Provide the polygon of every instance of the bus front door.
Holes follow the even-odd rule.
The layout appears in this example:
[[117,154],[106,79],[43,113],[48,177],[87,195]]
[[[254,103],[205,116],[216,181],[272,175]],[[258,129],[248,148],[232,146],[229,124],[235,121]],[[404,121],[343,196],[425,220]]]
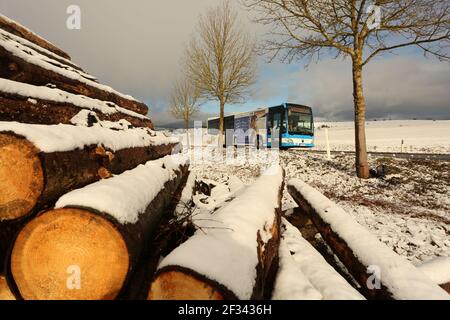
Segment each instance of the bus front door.
[[283,123],[283,110],[278,108],[274,108],[274,110],[269,110],[268,121],[268,126],[267,124],[268,132],[267,138],[268,140],[268,145],[272,148],[280,148],[281,146],[281,138]]

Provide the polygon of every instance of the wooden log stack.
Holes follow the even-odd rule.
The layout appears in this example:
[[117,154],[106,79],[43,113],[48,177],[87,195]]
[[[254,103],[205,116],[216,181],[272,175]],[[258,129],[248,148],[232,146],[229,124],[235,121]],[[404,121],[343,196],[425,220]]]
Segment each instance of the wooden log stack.
[[256,181],[233,200],[215,213],[194,235],[168,255],[159,265],[159,269],[151,286],[148,298],[152,300],[204,299],[211,300],[234,299],[269,299],[271,295],[273,284],[278,267],[278,251],[280,235],[281,202],[284,179],[284,171],[279,167],[274,167]]
[[309,216],[328,245],[335,253],[348,270],[360,285],[360,289],[368,299],[397,299],[401,300],[434,299],[449,300],[450,295],[435,283],[424,273],[390,249],[348,215],[347,213],[319,192],[299,179],[292,179],[288,184],[288,190],[303,212]]
[[[177,152],[178,141],[154,131],[152,121],[146,116],[148,109],[146,105],[99,82],[72,61],[68,54],[14,21],[0,15],[0,265],[1,293],[12,292],[18,299],[115,299],[132,276],[136,265],[174,196],[178,193],[187,171],[187,164],[167,156]],[[81,289],[71,290],[66,282],[68,269],[75,266],[81,271]],[[10,292],[3,288],[6,278]],[[91,203],[82,202],[89,199],[99,201]],[[127,214],[134,217],[130,220],[124,218]]]

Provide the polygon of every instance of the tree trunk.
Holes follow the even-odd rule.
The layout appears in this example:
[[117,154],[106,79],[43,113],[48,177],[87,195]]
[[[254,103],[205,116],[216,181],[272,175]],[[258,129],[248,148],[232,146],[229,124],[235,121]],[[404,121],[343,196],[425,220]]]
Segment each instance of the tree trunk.
[[224,143],[224,135],[225,131],[224,120],[224,112],[225,104],[223,100],[223,98],[221,98],[220,101],[220,114],[219,133],[219,149],[220,151],[223,147]]
[[356,170],[358,178],[369,179],[369,170],[367,153],[365,127],[365,120],[366,104],[363,91],[363,80],[362,73],[363,69],[362,64],[362,57],[358,56],[358,57],[353,58],[352,77],[353,75],[353,90],[355,118],[354,117],[355,125],[355,138]]
[[[22,96],[10,95],[0,92],[0,121],[14,121],[23,123],[52,125],[55,124],[71,124],[71,119],[82,110],[87,110],[68,103],[58,103],[50,101],[36,99],[31,103],[28,97]],[[135,117],[121,112],[106,114],[99,111],[93,110],[100,121],[109,121],[116,122],[123,119],[129,122],[133,127],[145,127],[153,129],[153,122],[148,118]]]
[[[107,187],[115,192],[113,188],[119,188],[122,193],[131,198],[126,204],[130,205],[135,201],[147,200],[143,211],[137,206],[128,210],[135,210],[136,220],[123,221],[107,209],[99,209],[105,205],[86,207],[82,203],[77,205],[77,200],[67,206],[42,213],[23,228],[16,238],[8,266],[7,277],[10,287],[17,298],[38,300],[69,299],[83,300],[114,299],[128,286],[139,262],[159,224],[173,200],[188,169],[187,164],[166,165],[166,160],[155,160],[155,165],[150,164],[127,172],[127,177],[116,176],[100,184],[89,186],[89,194],[93,197],[103,197],[103,188]],[[154,197],[149,196],[154,190],[141,189],[137,190],[132,186],[125,184],[134,174],[138,180],[145,170],[147,176],[155,176],[155,186],[160,185],[158,180],[164,176],[167,180],[156,193]],[[66,284],[71,272],[65,270],[74,265],[79,271],[81,283],[78,289],[71,288]],[[116,208],[121,205],[121,199],[109,199],[108,208]],[[114,184],[113,180],[120,180],[119,184]]]
[[59,197],[71,190],[82,187],[104,178],[108,178],[113,174],[120,174],[150,160],[157,159],[172,152],[174,145],[166,145],[120,149],[115,152],[109,151],[97,146],[89,146],[82,149],[76,149],[71,151],[47,153],[39,151],[30,141],[12,134],[0,133],[0,189],[10,191],[0,194],[0,264],[2,264],[11,244],[11,240],[20,227],[39,211],[52,206]]
[[189,117],[186,117],[185,123],[186,137],[187,140],[186,141],[188,150],[190,148],[190,144],[189,129]]

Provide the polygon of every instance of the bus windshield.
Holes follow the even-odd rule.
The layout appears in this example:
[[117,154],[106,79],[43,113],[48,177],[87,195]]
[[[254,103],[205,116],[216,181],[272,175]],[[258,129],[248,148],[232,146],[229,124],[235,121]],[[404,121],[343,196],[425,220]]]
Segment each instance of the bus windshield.
[[288,130],[290,134],[303,134],[312,135],[313,131],[313,126],[312,115],[310,114],[303,113],[297,112],[293,110],[289,110],[288,113]]

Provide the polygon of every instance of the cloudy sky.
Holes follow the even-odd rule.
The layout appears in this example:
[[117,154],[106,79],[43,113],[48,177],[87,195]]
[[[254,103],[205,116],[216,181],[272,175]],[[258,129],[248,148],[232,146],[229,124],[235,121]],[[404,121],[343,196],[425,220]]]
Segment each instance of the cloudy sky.
[[[158,126],[176,121],[167,112],[167,99],[174,81],[181,74],[180,61],[184,46],[195,31],[199,15],[209,7],[219,4],[222,0],[136,0],[120,1],[98,0],[0,0],[0,12],[5,15],[23,24],[68,52],[74,61],[87,71],[118,90],[132,95],[148,104],[151,109],[150,115]],[[365,88],[369,118],[450,118],[450,65],[428,58],[413,50],[403,50],[398,55],[384,56],[371,62],[365,72]],[[300,62],[288,65],[279,63],[268,64],[261,56],[258,65],[259,78],[248,101],[245,105],[227,106],[226,112],[243,111],[262,106],[269,106],[288,101],[312,106],[317,117],[333,120],[352,119],[352,103],[351,70],[349,61],[326,59],[307,68]],[[81,30],[70,30],[66,29],[67,7],[73,3],[81,7]],[[259,38],[263,38],[263,30],[249,21],[249,13],[237,7],[249,30]],[[206,103],[202,108],[201,118],[217,114],[219,109],[216,103]]]

